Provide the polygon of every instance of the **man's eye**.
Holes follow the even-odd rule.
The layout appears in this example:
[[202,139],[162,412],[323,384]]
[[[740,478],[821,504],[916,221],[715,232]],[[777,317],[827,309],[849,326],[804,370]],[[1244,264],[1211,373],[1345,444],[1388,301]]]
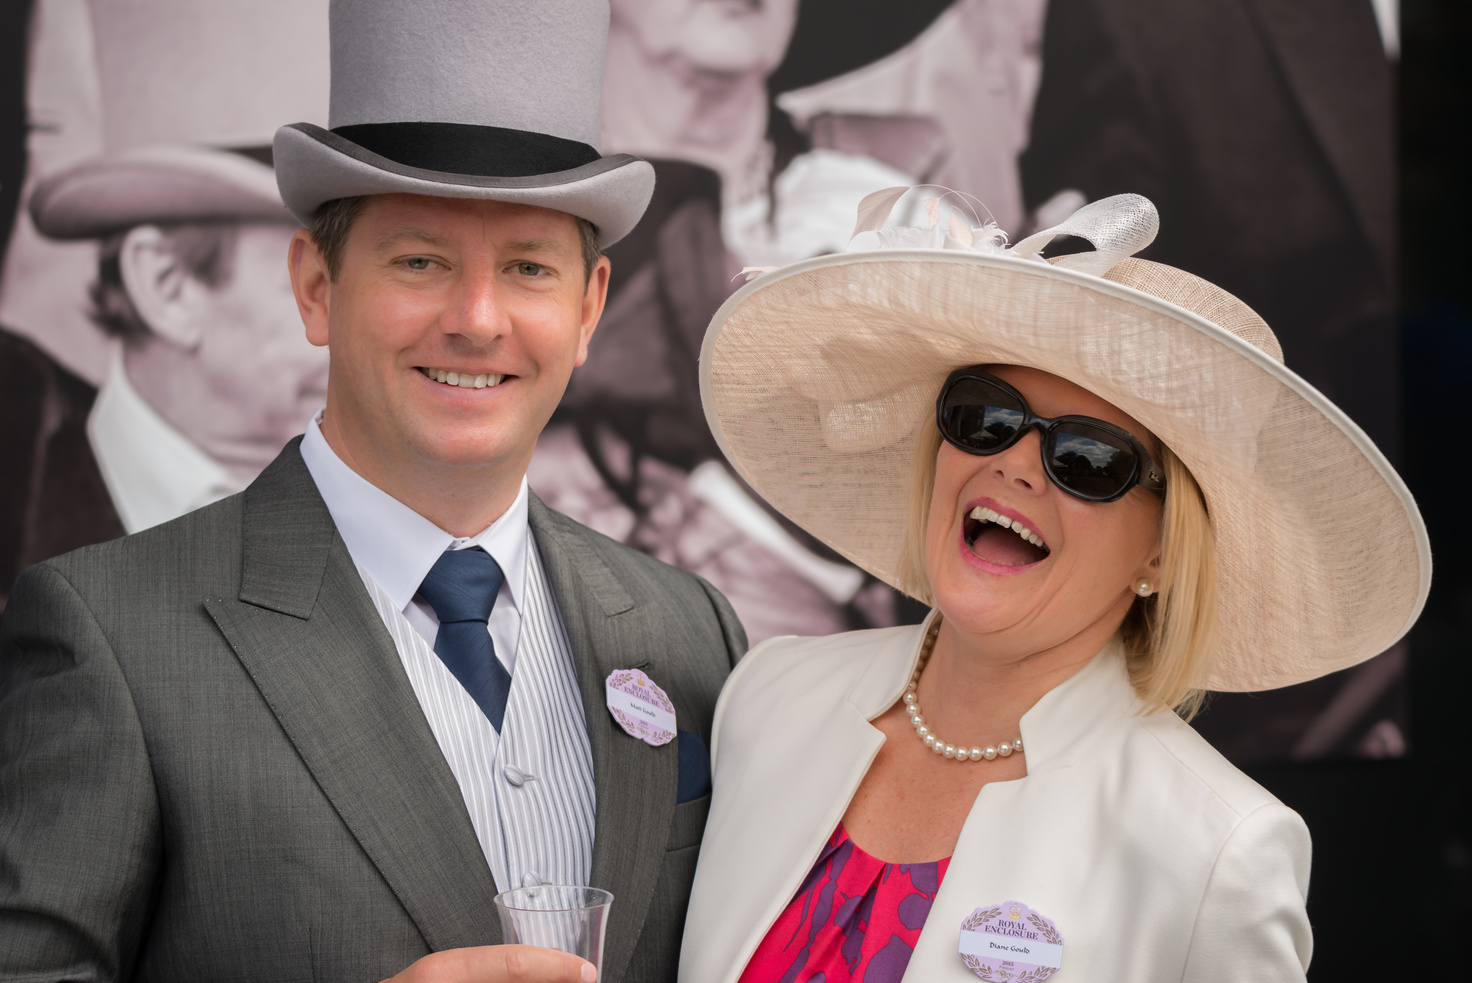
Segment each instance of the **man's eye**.
[[528,262],[523,262],[516,265],[517,272],[526,276],[536,276],[544,270],[540,265]]
[[431,261],[425,257],[412,257],[405,261],[406,266],[412,270],[421,271],[426,270],[431,266]]

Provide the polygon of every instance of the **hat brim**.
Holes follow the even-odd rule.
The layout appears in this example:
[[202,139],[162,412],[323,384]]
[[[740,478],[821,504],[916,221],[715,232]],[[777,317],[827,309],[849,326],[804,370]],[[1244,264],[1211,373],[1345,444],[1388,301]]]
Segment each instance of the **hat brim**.
[[30,196],[29,209],[36,228],[50,238],[64,240],[99,238],[143,224],[237,220],[291,223],[293,218],[282,204],[271,167],[232,151],[186,146],[163,146],[89,160],[40,180]]
[[549,208],[583,218],[597,226],[599,248],[606,248],[627,235],[639,221],[652,197],[655,180],[652,164],[628,154],[609,155],[582,166],[552,173],[517,177],[492,177],[444,172],[402,164],[367,149],[331,131],[309,124],[283,126],[274,137],[273,153],[280,196],[293,215],[306,226],[321,204],[337,198],[396,193],[509,202]]
[[1204,491],[1215,537],[1221,634],[1217,660],[1205,685],[1214,690],[1247,691],[1289,686],[1355,664],[1388,648],[1415,623],[1429,591],[1431,560],[1424,524],[1406,486],[1364,432],[1310,384],[1254,346],[1196,314],[1131,287],[1031,260],[958,251],[883,250],[821,257],[760,277],[734,294],[714,317],[703,346],[699,373],[707,419],[723,451],[749,484],[794,522],[879,579],[895,585],[903,541],[915,443],[946,374],[961,366],[986,363],[1034,366],[1087,388],[1141,422],[1182,459]]

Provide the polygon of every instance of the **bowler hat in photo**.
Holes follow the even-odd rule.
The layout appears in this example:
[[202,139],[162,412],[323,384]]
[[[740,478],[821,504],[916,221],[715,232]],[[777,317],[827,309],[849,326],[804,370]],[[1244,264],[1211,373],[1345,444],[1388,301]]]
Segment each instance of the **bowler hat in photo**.
[[600,154],[601,96],[609,17],[607,0],[542,0],[536,4],[467,3],[462,0],[421,0],[415,3],[333,0],[330,7],[332,84],[328,129],[305,122],[281,127],[273,149],[281,195],[288,208],[305,224],[323,203],[337,198],[393,193],[500,201],[546,207],[585,219],[597,227],[599,247],[607,247],[631,231],[651,199],[655,178],[651,164],[629,154]]
[[294,221],[282,204],[270,163],[270,142],[282,118],[325,119],[328,97],[326,0],[252,0],[248,3],[200,3],[195,0],[91,0],[91,12],[100,85],[103,150],[97,156],[41,179],[28,202],[35,226],[47,237],[64,240],[98,238],[142,224],[226,220]]

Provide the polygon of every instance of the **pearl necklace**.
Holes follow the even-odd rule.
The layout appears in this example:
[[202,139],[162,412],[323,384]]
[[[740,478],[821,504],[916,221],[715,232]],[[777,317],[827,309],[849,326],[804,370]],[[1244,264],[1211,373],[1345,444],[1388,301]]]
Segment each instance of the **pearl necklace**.
[[921,675],[932,653],[939,632],[940,622],[939,618],[928,633],[922,651],[903,697],[903,702],[916,733],[931,750],[949,759],[965,761],[993,760],[999,756],[1004,758],[1023,751],[1023,743],[1020,737],[996,746],[966,748],[948,744],[938,739],[925,724],[918,701],[918,686]]

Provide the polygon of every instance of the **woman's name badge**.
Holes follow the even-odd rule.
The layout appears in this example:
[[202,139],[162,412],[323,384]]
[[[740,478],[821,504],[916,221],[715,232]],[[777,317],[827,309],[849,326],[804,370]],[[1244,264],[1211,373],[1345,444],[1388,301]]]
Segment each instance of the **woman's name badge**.
[[676,722],[675,709],[665,692],[642,671],[637,669],[617,670],[608,676],[606,682],[607,704],[611,714],[625,732],[653,746],[665,745],[676,737]]
[[1001,905],[979,908],[963,921],[960,934],[959,951],[966,966],[982,979],[999,983],[1038,983],[1049,978],[1060,968],[1063,954],[1063,938],[1052,921],[1020,902],[1008,901]]

